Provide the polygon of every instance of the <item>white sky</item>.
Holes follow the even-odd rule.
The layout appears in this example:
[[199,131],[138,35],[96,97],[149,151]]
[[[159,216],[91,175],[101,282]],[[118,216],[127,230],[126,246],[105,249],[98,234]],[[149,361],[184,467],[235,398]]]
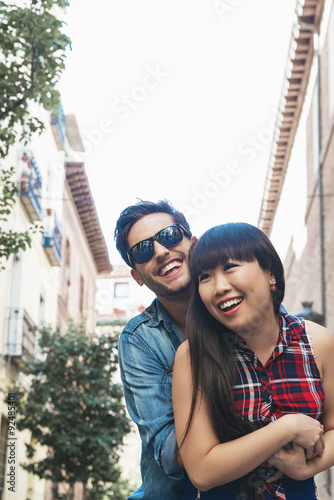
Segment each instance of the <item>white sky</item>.
[[187,215],[194,234],[199,235],[211,226],[230,221],[245,221],[257,225],[271,141],[271,131],[281,92],[295,6],[295,0],[94,0],[73,0],[68,10],[66,33],[72,38],[72,51],[68,53],[67,66],[60,87],[65,114],[75,113],[87,151],[83,157],[112,264],[122,263],[115,249],[113,234],[116,221],[122,209],[141,198],[156,201],[165,197]]

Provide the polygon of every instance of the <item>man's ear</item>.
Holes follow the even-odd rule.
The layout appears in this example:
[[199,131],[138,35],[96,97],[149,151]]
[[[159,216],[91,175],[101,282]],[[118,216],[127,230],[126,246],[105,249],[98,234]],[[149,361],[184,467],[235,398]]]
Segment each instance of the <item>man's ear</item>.
[[143,286],[144,283],[143,282],[140,278],[138,274],[135,269],[131,269],[131,271],[130,271],[133,278],[140,286]]

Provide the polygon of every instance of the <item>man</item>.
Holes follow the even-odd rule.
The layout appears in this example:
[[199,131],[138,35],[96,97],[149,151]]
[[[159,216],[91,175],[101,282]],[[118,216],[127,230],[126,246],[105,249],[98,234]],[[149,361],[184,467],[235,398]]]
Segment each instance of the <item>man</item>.
[[130,320],[122,332],[119,342],[119,359],[122,379],[127,407],[131,417],[138,426],[142,443],[141,466],[142,484],[136,492],[131,495],[129,499],[158,500],[182,500],[186,477],[184,470],[179,467],[176,460],[177,447],[175,435],[172,401],[172,366],[176,350],[185,339],[185,319],[191,292],[191,280],[188,263],[189,251],[196,239],[191,233],[188,223],[183,214],[179,212],[167,201],[153,202],[140,201],[122,212],[116,224],[115,235],[116,246],[125,262],[131,267],[132,276],[140,286],[145,285],[156,294],[156,298],[143,313]]

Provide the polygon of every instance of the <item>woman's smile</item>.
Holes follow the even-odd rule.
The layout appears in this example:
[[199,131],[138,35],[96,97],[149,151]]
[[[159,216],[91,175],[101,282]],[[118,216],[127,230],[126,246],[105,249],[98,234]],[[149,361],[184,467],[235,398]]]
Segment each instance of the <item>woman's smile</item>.
[[[236,331],[247,328],[247,331],[253,323],[259,325],[259,314],[263,309],[263,304],[271,301],[270,282],[270,273],[261,268],[257,260],[249,262],[244,261],[240,262],[231,260],[227,263],[206,271],[199,276],[199,293],[204,304],[208,310],[216,319],[229,328]],[[274,316],[273,307],[269,315]]]

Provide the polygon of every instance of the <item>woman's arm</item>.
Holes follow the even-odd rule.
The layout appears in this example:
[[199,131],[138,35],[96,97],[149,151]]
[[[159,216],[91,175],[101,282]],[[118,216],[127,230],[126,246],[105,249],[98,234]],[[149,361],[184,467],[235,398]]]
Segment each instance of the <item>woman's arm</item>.
[[319,448],[317,453],[321,452],[322,448],[321,441],[322,431],[321,424],[315,420],[302,414],[296,414],[286,415],[264,427],[240,438],[226,443],[219,443],[212,426],[205,398],[198,398],[193,417],[187,436],[182,443],[190,412],[192,393],[192,379],[188,343],[184,342],[178,350],[175,359],[173,377],[173,405],[177,440],[179,445],[179,452],[190,479],[195,486],[203,491],[239,478],[251,471],[261,464],[289,442],[294,441],[310,451],[316,444]]
[[334,465],[334,392],[333,388],[334,374],[334,337],[330,331],[312,322],[308,322],[309,331],[311,335],[314,353],[321,376],[325,395],[325,404],[322,419],[325,430],[324,438],[325,444],[325,448],[322,454],[310,460],[306,460],[304,451],[297,446],[287,452],[281,450],[267,461],[278,468],[288,476],[300,480],[310,477]]

